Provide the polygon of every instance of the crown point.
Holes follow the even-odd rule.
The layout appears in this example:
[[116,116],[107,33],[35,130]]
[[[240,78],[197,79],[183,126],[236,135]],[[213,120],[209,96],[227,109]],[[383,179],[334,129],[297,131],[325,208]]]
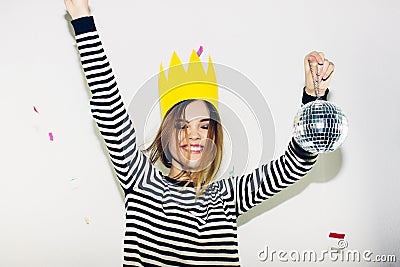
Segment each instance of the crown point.
[[181,61],[178,56],[176,52],[177,51],[174,51],[171,59],[170,66],[171,67],[178,65],[182,65]]
[[210,75],[214,81],[215,79],[216,81],[216,76],[213,62],[211,57],[209,54],[208,60],[208,64],[207,75]]
[[200,62],[200,59],[196,51],[193,49],[191,54],[190,61],[191,62]]

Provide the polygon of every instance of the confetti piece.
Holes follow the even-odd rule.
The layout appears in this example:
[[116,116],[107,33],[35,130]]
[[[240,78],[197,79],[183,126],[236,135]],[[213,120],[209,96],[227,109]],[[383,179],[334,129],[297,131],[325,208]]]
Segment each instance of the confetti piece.
[[70,182],[70,184],[73,190],[79,189],[78,188],[79,180],[77,178],[73,178],[69,180]]
[[234,165],[231,171],[229,171],[229,175],[233,175],[234,173]]
[[33,106],[34,111],[37,113],[39,113],[35,106]]
[[333,238],[344,239],[345,235],[346,234],[333,233],[332,231],[329,235],[330,238]]
[[53,141],[54,140],[53,135],[52,131],[51,133],[50,131],[49,134],[50,141]]
[[203,46],[200,46],[197,52],[197,55],[200,57],[203,51]]
[[89,218],[85,217],[84,219],[87,225],[88,224],[90,223]]

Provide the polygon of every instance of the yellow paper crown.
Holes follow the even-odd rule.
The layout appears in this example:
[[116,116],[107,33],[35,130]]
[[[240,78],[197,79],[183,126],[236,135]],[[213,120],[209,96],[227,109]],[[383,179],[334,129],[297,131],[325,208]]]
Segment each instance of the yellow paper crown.
[[169,109],[177,103],[184,100],[193,99],[201,99],[206,100],[213,104],[217,109],[218,105],[218,87],[214,68],[210,55],[208,62],[208,69],[206,74],[201,61],[195,50],[193,50],[191,54],[190,61],[188,65],[187,71],[186,71],[179,58],[176,52],[173,53],[168,71],[168,80],[165,74],[162,64],[160,66],[160,71],[158,81],[160,100],[161,114],[163,119]]

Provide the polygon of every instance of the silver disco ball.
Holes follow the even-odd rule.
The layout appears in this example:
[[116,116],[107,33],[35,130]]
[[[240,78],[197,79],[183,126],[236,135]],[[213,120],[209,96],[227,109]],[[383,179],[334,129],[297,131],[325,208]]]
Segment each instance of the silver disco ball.
[[303,106],[298,112],[295,117],[294,124],[294,137],[297,143],[305,150],[312,153],[326,153],[331,152],[338,148],[344,141],[348,132],[348,121],[345,115],[339,107],[328,101],[320,100],[316,100]]

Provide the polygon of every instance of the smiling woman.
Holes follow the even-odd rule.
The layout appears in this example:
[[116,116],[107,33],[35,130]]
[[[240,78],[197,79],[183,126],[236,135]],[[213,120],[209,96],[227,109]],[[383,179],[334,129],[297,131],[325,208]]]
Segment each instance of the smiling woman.
[[193,182],[197,190],[197,196],[205,189],[217,172],[220,166],[222,157],[223,137],[223,133],[219,114],[216,108],[208,101],[202,100],[188,99],[180,102],[174,105],[166,114],[162,122],[154,141],[146,151],[150,154],[150,159],[154,165],[159,159],[168,168],[170,168],[169,177],[183,181]]
[[[250,173],[226,177],[217,181],[213,180],[220,166],[222,157],[223,132],[218,109],[218,88],[214,68],[210,57],[206,73],[198,56],[193,50],[187,72],[174,52],[167,77],[161,70],[159,77],[159,89],[162,94],[160,102],[163,120],[154,141],[146,151],[140,151],[136,143],[136,133],[133,122],[126,111],[114,76],[97,31],[93,17],[88,14],[87,0],[65,0],[67,8],[73,18],[72,23],[84,73],[92,94],[90,102],[92,115],[106,144],[113,166],[125,195],[126,227],[124,243],[124,266],[240,266],[237,235],[237,221],[238,217],[297,181],[306,174],[316,162],[317,155],[305,151],[292,139],[283,155],[254,169]],[[314,67],[320,62],[318,74],[321,78],[328,75],[327,80],[321,82],[321,89],[326,90],[334,67],[328,61],[324,61],[323,53],[313,52],[305,57],[305,62],[311,62]],[[302,103],[316,99],[311,96],[305,97],[310,78],[309,64],[305,64],[306,82]],[[155,168],[155,164],[159,159],[170,171],[167,176]]]

